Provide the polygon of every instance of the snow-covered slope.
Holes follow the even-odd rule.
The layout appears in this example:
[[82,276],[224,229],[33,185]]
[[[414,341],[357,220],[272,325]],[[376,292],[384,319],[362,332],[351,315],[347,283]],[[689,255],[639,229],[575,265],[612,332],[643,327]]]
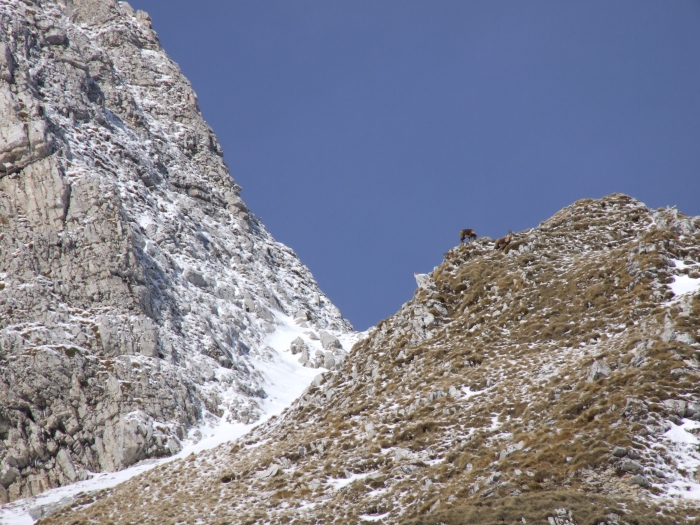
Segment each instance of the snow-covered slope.
[[359,343],[340,369],[324,373],[281,417],[270,419],[235,442],[156,468],[108,491],[94,502],[87,496],[41,522],[46,525],[108,523],[287,523],[484,524],[500,523],[601,524],[661,524],[696,523],[700,516],[700,299],[700,218],[685,217],[675,209],[653,210],[626,196],[617,194],[598,200],[582,199],[535,227],[516,234],[505,249],[495,249],[493,240],[484,238],[453,248],[431,274],[423,278],[413,298]]
[[[356,335],[292,251],[274,240],[239,197],[241,189],[231,178],[215,136],[202,118],[191,86],[160,46],[147,14],[112,0],[2,0],[0,8],[0,370],[0,502],[40,493],[48,488],[85,479],[91,472],[120,470],[144,459],[172,455],[199,435],[191,429],[218,421],[248,425],[286,405],[318,373],[310,368],[340,366]],[[294,349],[302,355],[284,355],[297,337]]]

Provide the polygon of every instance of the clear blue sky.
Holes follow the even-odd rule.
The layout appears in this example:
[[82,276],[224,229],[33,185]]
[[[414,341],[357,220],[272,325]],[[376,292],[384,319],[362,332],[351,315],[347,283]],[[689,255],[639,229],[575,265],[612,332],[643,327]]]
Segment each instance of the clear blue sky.
[[700,0],[481,1],[411,0],[131,0],[132,7],[148,11],[164,47],[194,85],[203,114],[218,136],[233,177],[244,189],[242,197],[277,239],[294,248],[328,295],[357,329],[363,329],[394,313],[416,288],[413,271],[427,272],[442,261],[442,254],[458,242],[458,230],[467,227],[492,237],[534,226],[577,199],[623,191],[653,207],[675,205],[687,215],[700,215]]

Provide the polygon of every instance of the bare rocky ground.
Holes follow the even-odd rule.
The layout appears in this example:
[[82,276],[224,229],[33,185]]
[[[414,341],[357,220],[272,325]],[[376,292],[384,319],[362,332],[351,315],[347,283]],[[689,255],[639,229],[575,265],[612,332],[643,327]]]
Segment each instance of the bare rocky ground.
[[336,367],[347,353],[335,339],[353,331],[290,249],[276,242],[240,198],[241,188],[232,180],[213,132],[203,120],[190,84],[160,47],[147,14],[112,0],[1,0],[0,5],[0,504],[85,478],[91,472],[119,470],[144,459],[171,455],[179,451],[191,428],[212,417],[252,424],[260,417],[268,390],[261,370],[276,354],[265,342],[284,324],[308,329],[296,344],[307,367]]
[[357,345],[339,369],[325,373],[282,416],[266,422],[236,442],[168,464],[103,493],[79,498],[69,507],[40,521],[44,524],[149,523],[157,524],[364,523],[464,524],[468,523],[631,524],[697,523],[700,518],[700,344],[700,218],[685,217],[675,209],[651,210],[628,196],[616,194],[602,199],[578,201],[532,229],[519,232],[504,250],[497,250],[487,237],[454,248],[430,275],[423,276],[413,298]]

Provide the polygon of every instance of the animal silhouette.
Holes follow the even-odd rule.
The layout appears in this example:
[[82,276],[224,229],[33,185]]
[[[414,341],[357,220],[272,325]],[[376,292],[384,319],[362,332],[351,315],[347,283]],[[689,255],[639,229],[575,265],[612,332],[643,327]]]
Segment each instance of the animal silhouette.
[[510,230],[508,235],[499,239],[495,241],[494,248],[495,249],[504,249],[511,241],[514,234]]
[[476,232],[472,229],[464,229],[460,231],[460,243],[465,241],[463,240],[467,239],[474,239],[478,238]]

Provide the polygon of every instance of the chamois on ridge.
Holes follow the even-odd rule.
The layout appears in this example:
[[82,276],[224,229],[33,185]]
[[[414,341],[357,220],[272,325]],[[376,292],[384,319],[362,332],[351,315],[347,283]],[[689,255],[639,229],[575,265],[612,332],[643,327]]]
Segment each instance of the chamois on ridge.
[[460,234],[460,243],[464,242],[465,239],[474,239],[478,238],[476,232],[472,229],[464,229],[459,232]]
[[495,249],[504,249],[511,241],[514,235],[512,231],[511,232],[510,230],[508,235],[499,239],[495,241],[494,248]]

